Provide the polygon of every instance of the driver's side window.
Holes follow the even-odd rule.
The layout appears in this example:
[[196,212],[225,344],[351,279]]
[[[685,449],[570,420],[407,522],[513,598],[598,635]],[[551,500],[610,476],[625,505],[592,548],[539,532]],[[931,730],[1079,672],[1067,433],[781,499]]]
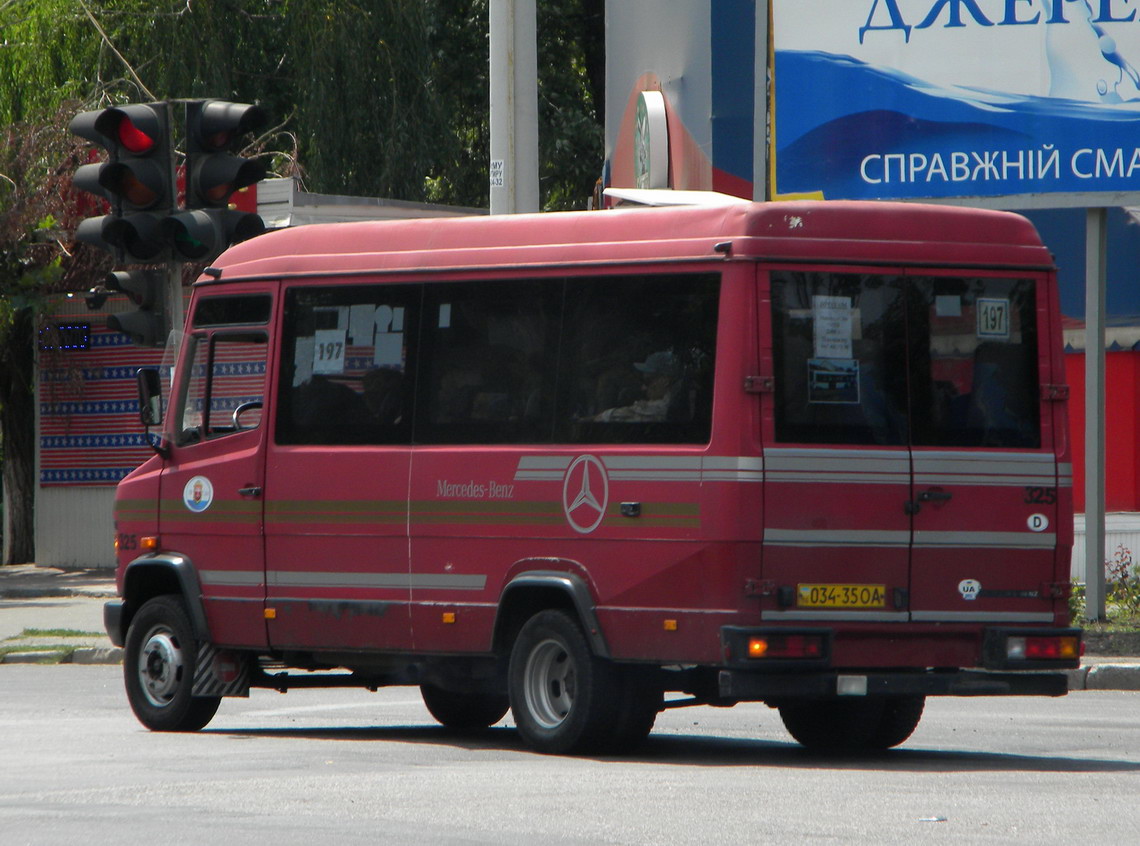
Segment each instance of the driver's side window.
[[190,336],[183,371],[186,375],[176,438],[181,446],[261,426],[265,386],[267,335],[260,331],[218,331],[194,333]]

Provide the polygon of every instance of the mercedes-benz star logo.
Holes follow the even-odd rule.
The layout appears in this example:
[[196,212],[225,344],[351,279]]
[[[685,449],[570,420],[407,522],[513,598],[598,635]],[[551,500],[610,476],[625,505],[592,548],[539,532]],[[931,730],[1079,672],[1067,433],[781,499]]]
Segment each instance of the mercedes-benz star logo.
[[608,499],[608,477],[602,463],[597,457],[590,455],[582,455],[573,461],[565,473],[563,487],[563,506],[565,515],[571,527],[576,531],[584,534],[592,532],[600,525],[605,515]]

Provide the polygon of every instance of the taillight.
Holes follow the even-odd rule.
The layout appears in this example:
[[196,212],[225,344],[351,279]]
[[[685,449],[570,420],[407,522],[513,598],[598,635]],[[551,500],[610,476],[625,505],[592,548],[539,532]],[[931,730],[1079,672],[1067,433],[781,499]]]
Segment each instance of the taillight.
[[1008,637],[1006,644],[1006,654],[1008,659],[1017,660],[1068,660],[1079,657],[1079,638],[1074,636],[1026,636]]
[[824,653],[825,642],[823,635],[814,635],[796,634],[792,635],[767,634],[748,637],[748,657],[754,659],[775,659],[820,658]]

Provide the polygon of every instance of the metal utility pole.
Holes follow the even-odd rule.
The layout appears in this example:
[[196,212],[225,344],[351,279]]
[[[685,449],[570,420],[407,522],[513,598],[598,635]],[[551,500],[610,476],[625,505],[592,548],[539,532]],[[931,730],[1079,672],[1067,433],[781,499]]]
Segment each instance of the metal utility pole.
[[1105,546],[1105,340],[1104,317],[1106,305],[1107,213],[1106,208],[1089,208],[1086,215],[1085,402],[1085,555],[1084,569],[1086,590],[1085,616],[1088,621],[1104,621],[1106,612],[1104,560]]
[[490,55],[490,210],[492,214],[539,211],[538,168],[536,7],[536,0],[491,0],[489,6]]

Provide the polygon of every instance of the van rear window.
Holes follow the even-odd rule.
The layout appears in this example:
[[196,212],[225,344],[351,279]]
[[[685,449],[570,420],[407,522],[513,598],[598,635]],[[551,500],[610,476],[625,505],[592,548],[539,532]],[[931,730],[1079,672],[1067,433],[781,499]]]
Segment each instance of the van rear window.
[[776,374],[776,435],[780,442],[972,447],[1037,448],[1040,444],[1036,288],[1033,279],[926,273],[886,274],[788,270],[772,272],[773,350]]

